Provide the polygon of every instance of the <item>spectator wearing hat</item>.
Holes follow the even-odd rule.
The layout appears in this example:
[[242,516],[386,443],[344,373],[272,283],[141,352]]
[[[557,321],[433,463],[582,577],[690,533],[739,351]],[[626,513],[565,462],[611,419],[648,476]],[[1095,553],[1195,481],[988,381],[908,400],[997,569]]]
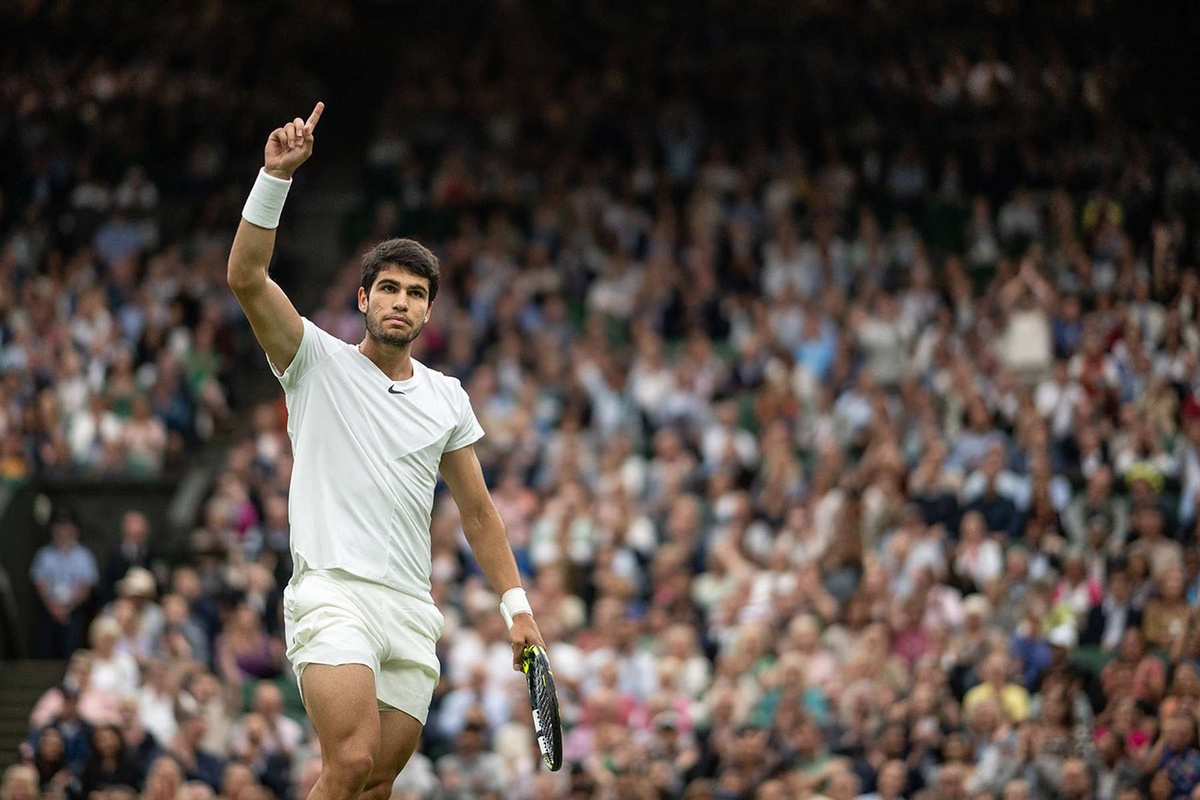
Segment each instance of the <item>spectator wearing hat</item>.
[[164,613],[156,601],[158,594],[157,582],[152,572],[145,567],[133,566],[116,585],[116,591],[119,599],[133,603],[135,615],[139,618],[138,628],[140,636],[147,641],[156,641],[161,634],[164,624]]
[[37,633],[34,654],[37,658],[65,659],[84,643],[86,604],[96,587],[99,577],[96,561],[91,552],[79,542],[79,530],[72,515],[64,512],[57,515],[51,525],[52,542],[39,550],[32,563],[30,574],[41,602],[38,610]]

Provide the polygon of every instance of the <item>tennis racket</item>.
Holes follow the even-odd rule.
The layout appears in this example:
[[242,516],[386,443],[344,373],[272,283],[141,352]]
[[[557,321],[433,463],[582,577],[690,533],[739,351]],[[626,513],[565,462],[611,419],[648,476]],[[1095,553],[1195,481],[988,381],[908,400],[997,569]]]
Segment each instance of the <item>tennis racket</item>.
[[562,765],[562,736],[560,711],[555,682],[547,654],[540,646],[532,645],[524,649],[522,666],[527,680],[535,732],[543,760],[551,771],[558,771]]

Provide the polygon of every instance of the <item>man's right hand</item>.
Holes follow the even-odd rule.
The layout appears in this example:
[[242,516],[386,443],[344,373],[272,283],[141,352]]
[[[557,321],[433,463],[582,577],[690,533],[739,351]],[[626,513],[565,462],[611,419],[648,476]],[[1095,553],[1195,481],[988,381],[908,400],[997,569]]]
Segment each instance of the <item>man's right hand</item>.
[[323,102],[317,102],[307,122],[298,117],[272,132],[265,147],[265,159],[264,168],[267,174],[280,179],[290,179],[295,170],[311,156],[314,142],[313,132],[324,108]]

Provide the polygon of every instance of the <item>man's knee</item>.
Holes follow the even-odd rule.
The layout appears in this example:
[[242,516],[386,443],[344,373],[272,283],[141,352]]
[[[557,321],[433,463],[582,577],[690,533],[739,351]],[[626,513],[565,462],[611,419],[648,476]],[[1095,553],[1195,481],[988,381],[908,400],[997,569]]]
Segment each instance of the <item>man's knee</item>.
[[395,776],[384,776],[372,775],[360,796],[360,800],[387,800],[391,797],[393,785],[395,781]]
[[375,759],[371,749],[366,745],[356,745],[346,744],[323,756],[324,762],[324,770],[340,785],[357,790],[365,785],[372,773]]

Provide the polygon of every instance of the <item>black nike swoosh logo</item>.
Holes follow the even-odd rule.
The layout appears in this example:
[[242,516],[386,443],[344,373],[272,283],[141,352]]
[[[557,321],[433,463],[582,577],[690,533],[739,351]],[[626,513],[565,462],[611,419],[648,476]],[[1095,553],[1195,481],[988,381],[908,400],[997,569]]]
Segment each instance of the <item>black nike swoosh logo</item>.
[[388,392],[392,394],[404,395],[407,393],[402,390],[398,390],[393,386],[389,386]]

